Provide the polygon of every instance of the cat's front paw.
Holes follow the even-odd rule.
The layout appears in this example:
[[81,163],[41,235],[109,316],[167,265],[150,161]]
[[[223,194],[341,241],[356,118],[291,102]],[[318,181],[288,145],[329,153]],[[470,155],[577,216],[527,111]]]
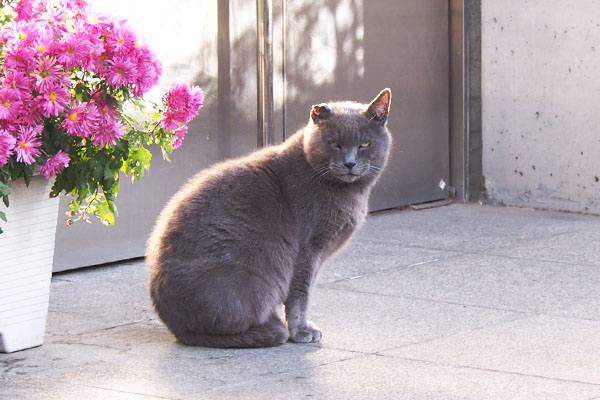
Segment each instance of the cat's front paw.
[[299,327],[295,329],[290,332],[289,340],[293,342],[300,343],[312,343],[320,341],[322,337],[322,332],[311,325],[307,325],[305,326]]

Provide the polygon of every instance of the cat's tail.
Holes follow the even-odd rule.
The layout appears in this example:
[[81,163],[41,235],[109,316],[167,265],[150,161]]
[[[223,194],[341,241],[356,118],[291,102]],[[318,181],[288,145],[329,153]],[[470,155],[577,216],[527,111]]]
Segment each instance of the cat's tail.
[[272,318],[264,324],[253,326],[246,331],[237,334],[225,335],[219,335],[209,334],[187,331],[176,334],[177,339],[184,344],[194,346],[221,348],[244,348],[273,347],[285,343],[288,339],[288,330],[281,320],[278,318]]

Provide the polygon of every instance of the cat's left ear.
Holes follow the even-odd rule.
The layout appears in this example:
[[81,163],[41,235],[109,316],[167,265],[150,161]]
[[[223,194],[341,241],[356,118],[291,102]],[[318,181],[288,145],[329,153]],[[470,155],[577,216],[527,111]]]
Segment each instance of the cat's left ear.
[[316,123],[320,121],[326,120],[330,118],[332,114],[332,113],[331,109],[326,105],[328,104],[321,104],[317,105],[313,105],[311,111],[311,116],[312,120]]
[[388,88],[382,90],[379,94],[369,105],[366,111],[366,113],[372,121],[373,120],[380,121],[383,126],[387,119],[391,102],[391,90]]

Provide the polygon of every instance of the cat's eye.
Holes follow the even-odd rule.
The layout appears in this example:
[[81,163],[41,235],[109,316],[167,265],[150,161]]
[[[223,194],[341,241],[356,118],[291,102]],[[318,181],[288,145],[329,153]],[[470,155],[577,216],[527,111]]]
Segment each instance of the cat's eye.
[[330,144],[332,147],[337,148],[341,148],[341,147],[338,142],[332,141],[331,140]]
[[361,143],[359,147],[360,148],[366,148],[370,146],[372,144],[368,141]]

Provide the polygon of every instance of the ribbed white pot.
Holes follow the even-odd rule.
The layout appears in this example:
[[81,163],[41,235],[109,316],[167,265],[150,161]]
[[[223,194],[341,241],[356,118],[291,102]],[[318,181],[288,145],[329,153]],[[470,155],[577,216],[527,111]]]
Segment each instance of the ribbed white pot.
[[34,176],[28,188],[21,182],[12,184],[9,208],[0,203],[0,208],[5,212],[8,222],[1,222],[4,233],[0,234],[0,352],[8,353],[37,346],[43,344],[47,317],[59,202],[58,198],[48,198],[52,182],[40,176]]

